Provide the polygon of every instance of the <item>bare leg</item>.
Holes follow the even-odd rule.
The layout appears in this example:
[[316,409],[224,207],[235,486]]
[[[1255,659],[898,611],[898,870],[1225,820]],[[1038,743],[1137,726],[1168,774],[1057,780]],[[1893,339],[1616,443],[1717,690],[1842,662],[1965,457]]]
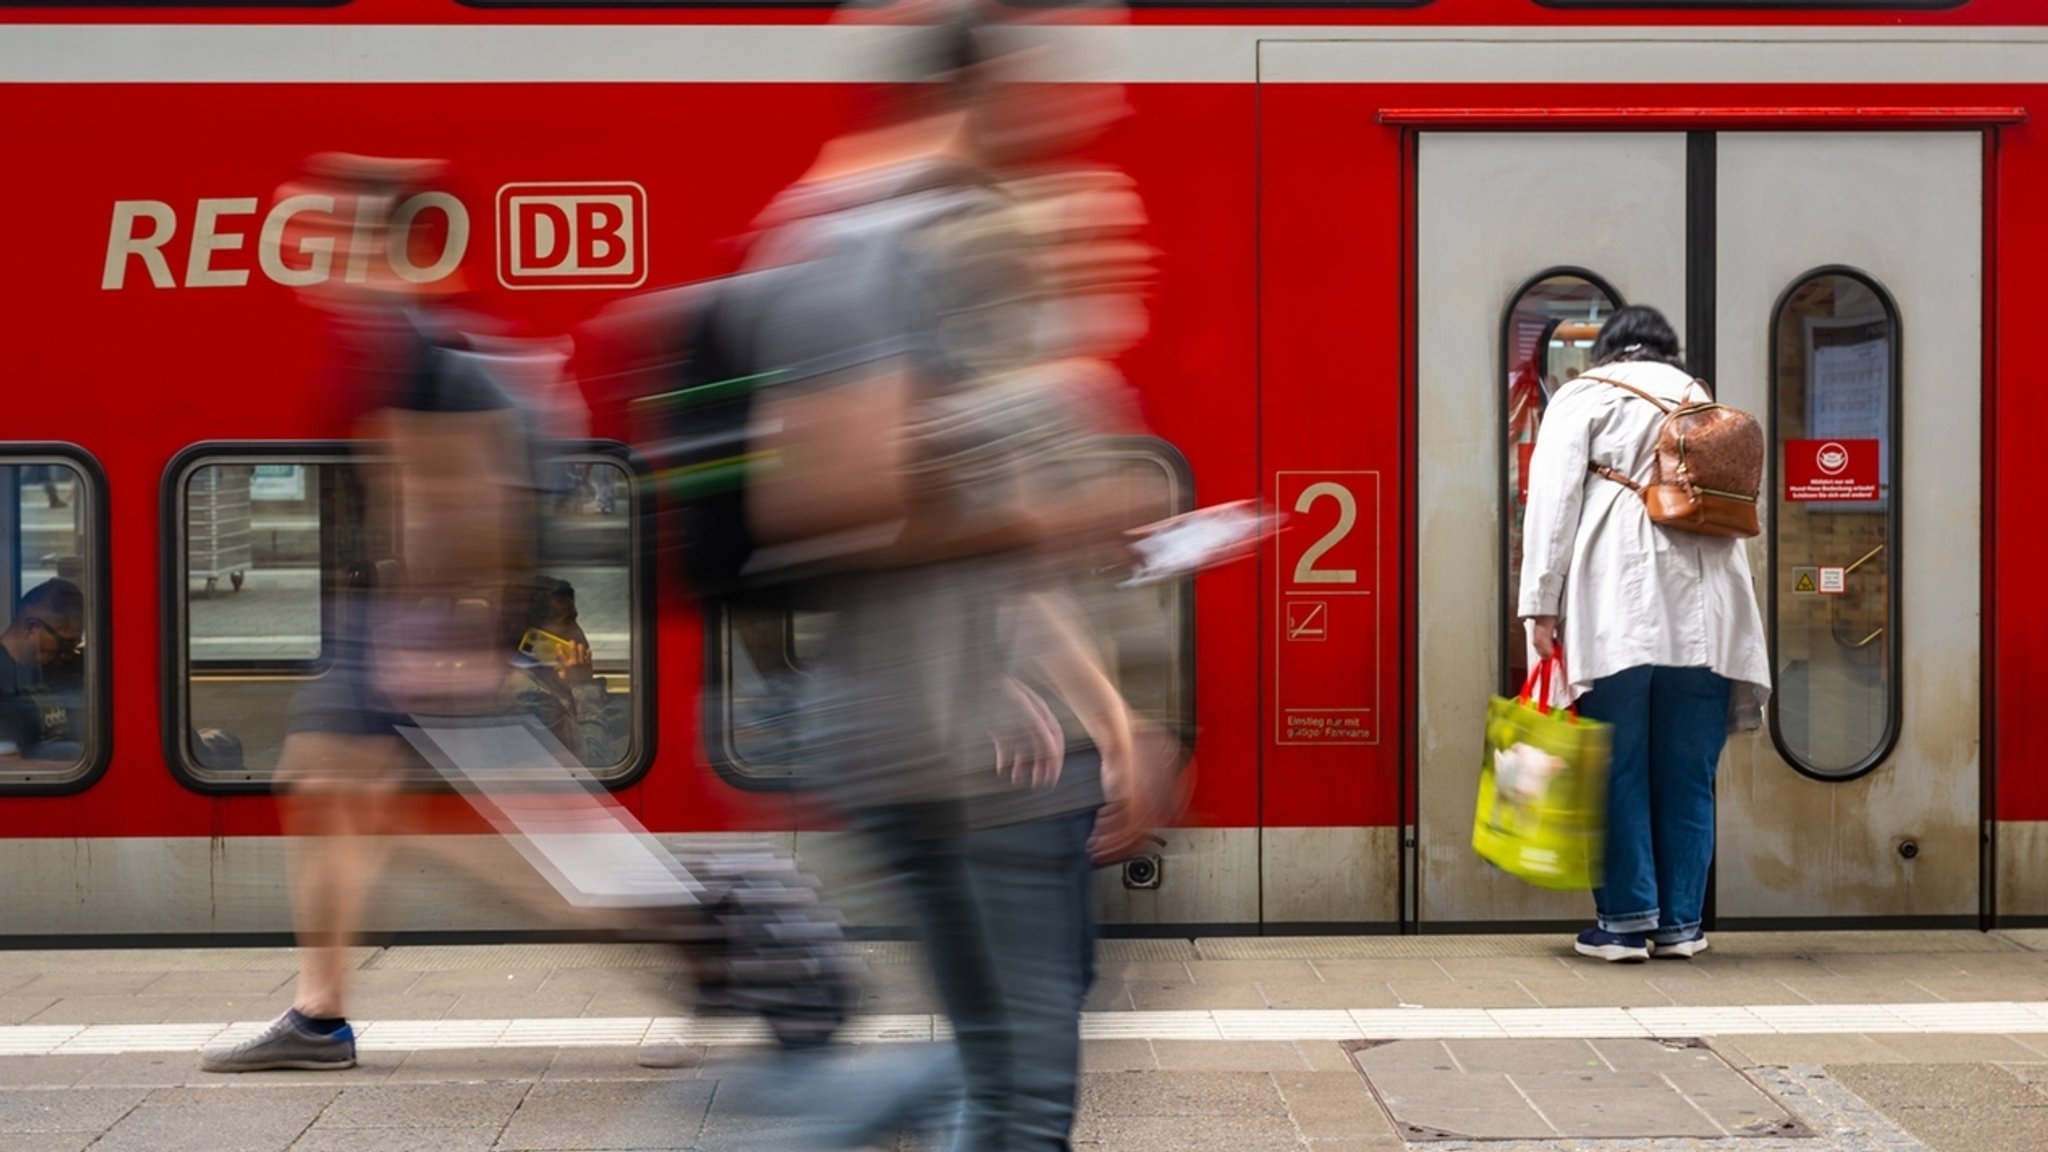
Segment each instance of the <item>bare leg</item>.
[[287,789],[282,809],[286,833],[293,837],[291,872],[295,924],[301,951],[300,975],[293,1006],[309,1017],[340,1017],[346,1012],[347,950],[360,934],[369,895],[388,853],[388,837],[403,745],[393,737],[296,732],[286,739],[279,770]]

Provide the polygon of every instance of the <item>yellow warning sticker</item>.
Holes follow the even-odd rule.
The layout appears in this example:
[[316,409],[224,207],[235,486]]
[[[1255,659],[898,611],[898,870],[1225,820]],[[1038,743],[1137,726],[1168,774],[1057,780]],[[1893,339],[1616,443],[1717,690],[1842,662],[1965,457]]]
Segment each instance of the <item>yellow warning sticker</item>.
[[1811,569],[1800,569],[1793,590],[1798,593],[1816,593],[1817,589],[1814,578],[1815,572]]

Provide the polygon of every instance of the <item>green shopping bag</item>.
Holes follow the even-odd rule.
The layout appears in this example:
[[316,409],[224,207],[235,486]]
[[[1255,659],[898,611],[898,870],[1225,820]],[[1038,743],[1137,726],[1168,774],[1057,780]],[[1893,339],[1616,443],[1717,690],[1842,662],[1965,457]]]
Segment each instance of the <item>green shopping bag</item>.
[[1563,675],[1562,649],[1556,649],[1533,670],[1518,696],[1491,700],[1472,842],[1479,855],[1501,869],[1539,888],[1585,890],[1599,886],[1604,852],[1605,804],[1611,749],[1611,725],[1579,717],[1573,708],[1548,709],[1552,672]]

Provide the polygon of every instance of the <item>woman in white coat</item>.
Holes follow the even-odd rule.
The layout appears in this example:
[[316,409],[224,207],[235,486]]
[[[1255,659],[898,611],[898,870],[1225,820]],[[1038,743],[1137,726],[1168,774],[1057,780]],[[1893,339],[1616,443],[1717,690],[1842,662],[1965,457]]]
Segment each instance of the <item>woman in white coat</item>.
[[1636,492],[1591,470],[1604,465],[1642,484],[1652,479],[1663,411],[1614,382],[1624,383],[1669,403],[1707,398],[1705,386],[1682,367],[1677,336],[1656,309],[1633,305],[1617,311],[1602,329],[1593,351],[1594,367],[1559,390],[1545,414],[1530,466],[1518,611],[1538,658],[1563,647],[1569,694],[1582,715],[1614,725],[1604,880],[1595,891],[1596,926],[1577,936],[1577,952],[1609,961],[1640,961],[1651,955],[1691,957],[1708,947],[1700,919],[1714,842],[1713,778],[1728,731],[1758,726],[1770,686],[1766,641],[1744,542],[1666,529],[1653,524]]

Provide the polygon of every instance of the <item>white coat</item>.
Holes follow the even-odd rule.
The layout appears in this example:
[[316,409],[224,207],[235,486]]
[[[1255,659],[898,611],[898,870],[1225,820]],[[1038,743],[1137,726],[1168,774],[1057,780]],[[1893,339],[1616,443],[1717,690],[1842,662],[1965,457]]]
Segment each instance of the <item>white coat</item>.
[[[1639,666],[1707,667],[1732,681],[1729,728],[1735,730],[1758,727],[1771,684],[1767,644],[1744,541],[1662,528],[1651,523],[1642,500],[1625,486],[1588,472],[1588,462],[1601,462],[1644,484],[1654,477],[1656,440],[1665,413],[1623,389],[1581,376],[1560,388],[1545,414],[1529,468],[1518,616],[1559,616],[1557,635],[1564,647],[1571,700],[1602,678]],[[1705,398],[1686,371],[1654,362],[1628,362],[1600,367],[1595,373],[1621,380],[1666,402]]]

